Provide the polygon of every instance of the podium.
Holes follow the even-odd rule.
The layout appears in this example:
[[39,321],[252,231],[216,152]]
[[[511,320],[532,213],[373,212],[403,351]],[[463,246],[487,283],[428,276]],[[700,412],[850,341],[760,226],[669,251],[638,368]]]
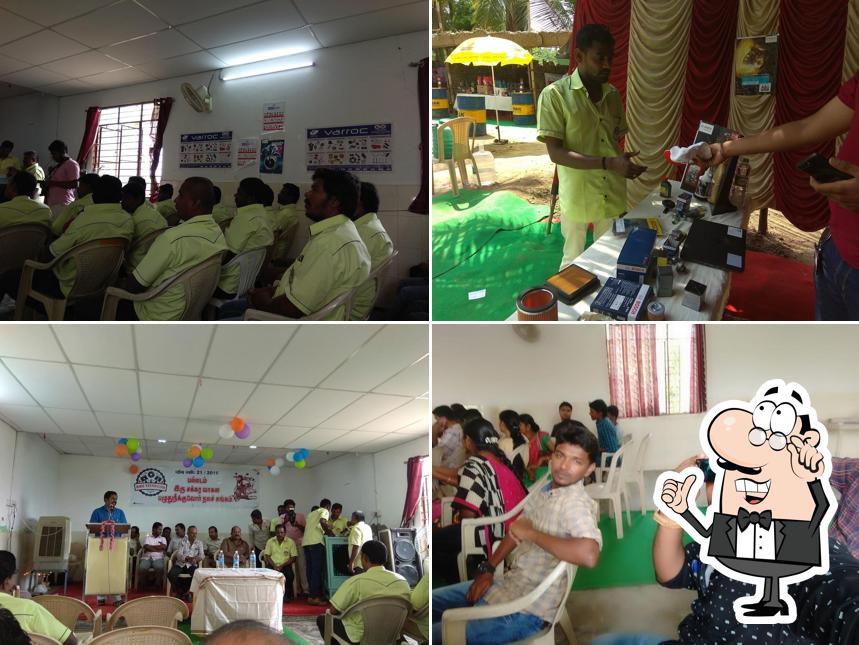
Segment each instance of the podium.
[[84,582],[82,596],[83,601],[89,595],[121,595],[127,598],[128,586],[128,540],[129,524],[114,524],[114,538],[112,548],[109,529],[101,538],[101,523],[86,523],[87,534],[84,562]]

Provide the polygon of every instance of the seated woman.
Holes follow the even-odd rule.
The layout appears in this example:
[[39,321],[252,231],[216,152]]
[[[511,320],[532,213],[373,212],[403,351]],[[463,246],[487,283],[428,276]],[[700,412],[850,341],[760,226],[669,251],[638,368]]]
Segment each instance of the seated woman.
[[529,455],[526,473],[523,479],[524,484],[529,487],[548,472],[548,463],[550,456],[548,445],[551,437],[547,432],[542,431],[531,415],[522,413],[519,418],[519,428],[523,436],[528,440],[529,448]]
[[[513,509],[526,496],[527,492],[514,472],[512,465],[498,446],[499,437],[490,422],[481,418],[466,423],[464,430],[464,444],[468,457],[457,473],[445,473],[437,468],[433,468],[433,477],[447,477],[447,482],[457,485],[457,492],[454,498],[453,505],[460,518],[470,518],[498,516]],[[459,582],[457,557],[462,547],[460,523],[455,520],[454,524],[436,529],[433,536],[434,567],[439,576],[449,583]],[[490,556],[494,543],[503,539],[508,522],[475,529],[476,541]]]
[[498,431],[501,437],[499,446],[513,466],[514,471],[520,480],[524,478],[526,471],[528,455],[528,443],[526,438],[522,436],[520,429],[520,414],[510,409],[502,411],[499,415]]

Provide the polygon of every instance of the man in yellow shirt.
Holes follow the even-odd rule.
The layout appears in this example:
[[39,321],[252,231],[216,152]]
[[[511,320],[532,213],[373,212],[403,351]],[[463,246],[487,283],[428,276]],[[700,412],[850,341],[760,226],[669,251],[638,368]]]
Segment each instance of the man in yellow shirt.
[[551,161],[557,165],[561,214],[561,229],[565,240],[561,269],[570,264],[585,248],[588,227],[592,227],[594,241],[610,228],[612,220],[626,211],[626,180],[638,177],[646,168],[631,161],[637,152],[622,153],[619,140],[627,131],[624,109],[618,92],[608,81],[614,50],[614,39],[604,25],[589,24],[582,27],[576,35],[575,46],[576,71],[544,88],[539,97],[537,139],[546,144]]
[[223,228],[225,227],[227,222],[235,216],[235,209],[222,203],[222,190],[217,186],[213,186],[215,201],[212,212],[213,218],[217,224]]
[[[378,217],[379,200],[378,193],[374,184],[367,182],[361,182],[360,189],[360,196],[353,220],[361,238],[367,247],[371,258],[371,272],[376,270],[381,263],[386,260],[393,254],[394,248],[392,241]],[[376,298],[377,286],[376,282],[367,280],[356,292],[353,303],[351,320],[359,320],[366,319],[370,313]]]
[[319,507],[312,511],[307,517],[306,526],[302,545],[305,555],[307,576],[309,588],[308,604],[320,606],[326,605],[323,599],[323,586],[325,570],[324,558],[325,554],[324,537],[334,535],[329,522],[331,503],[329,499],[325,498],[320,501]]
[[[0,203],[0,229],[21,224],[40,224],[50,228],[51,211],[48,207],[31,198],[37,188],[36,179],[27,173],[19,172],[14,175],[6,186],[5,195],[9,201]],[[0,275],[0,302],[6,294],[14,298],[17,293],[22,267],[17,267]]]
[[0,177],[4,180],[14,174],[14,172],[21,169],[21,166],[19,161],[11,152],[14,147],[14,143],[8,140],[4,140],[0,145]]
[[338,503],[334,503],[331,508],[330,518],[329,522],[335,535],[339,536],[345,534],[348,529],[348,522],[345,517],[342,517],[342,504]]
[[281,523],[276,527],[275,536],[267,541],[261,556],[267,567],[283,573],[286,579],[284,594],[284,603],[293,599],[294,574],[292,565],[297,560],[297,548],[295,542],[286,535],[285,527]]
[[[411,602],[413,612],[417,613],[428,608],[429,600],[429,575],[425,572],[411,593]],[[428,641],[430,637],[429,620],[429,613],[427,610],[425,615],[420,618],[412,618],[408,619],[404,628],[408,627],[417,630]]]
[[[411,592],[408,582],[399,574],[386,570],[384,565],[387,559],[387,550],[384,544],[378,541],[372,540],[362,546],[361,557],[364,573],[351,577],[342,584],[331,599],[331,614],[343,614],[346,609],[363,600],[379,597],[398,597],[409,601]],[[344,619],[334,618],[334,634],[352,643],[360,643],[364,632],[363,619],[359,611]],[[324,635],[325,616],[317,616],[317,625],[320,631],[320,635]]]
[[370,526],[365,522],[365,513],[359,510],[352,513],[351,520],[351,526],[349,530],[348,537],[349,563],[347,568],[350,574],[360,573],[362,569],[360,556],[362,546],[367,542],[373,539],[372,530]]
[[122,197],[121,206],[131,217],[134,228],[132,243],[132,248],[127,255],[126,262],[132,271],[140,262],[146,254],[147,249],[133,249],[134,245],[143,237],[155,231],[167,228],[167,223],[163,216],[145,198],[145,185],[141,186],[139,182],[132,183],[130,179],[122,190]]
[[[39,182],[44,181],[46,177],[46,174],[44,170],[39,164],[39,158],[37,152],[31,150],[24,153],[22,162],[24,171],[30,174]],[[43,200],[38,192],[35,198]]]
[[92,173],[86,173],[81,176],[78,183],[77,194],[78,198],[65,206],[51,223],[52,233],[56,236],[60,236],[75,218],[83,212],[84,208],[93,204],[93,199],[92,194],[98,184],[99,179],[99,175]]
[[78,641],[72,630],[66,627],[46,609],[32,600],[12,597],[11,593],[16,586],[17,563],[14,554],[8,551],[0,551],[0,607],[9,610],[14,616],[24,631],[51,637],[65,645],[76,645]]
[[173,196],[174,190],[172,184],[160,184],[158,192],[155,207],[168,223],[169,227],[177,225],[181,218],[178,216],[177,207]]

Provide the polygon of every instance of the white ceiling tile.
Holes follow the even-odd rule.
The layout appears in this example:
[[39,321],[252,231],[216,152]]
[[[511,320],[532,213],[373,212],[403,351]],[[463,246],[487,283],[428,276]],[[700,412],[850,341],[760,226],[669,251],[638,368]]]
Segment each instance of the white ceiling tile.
[[167,30],[108,47],[100,50],[103,54],[110,56],[130,65],[136,65],[147,62],[192,53],[201,49],[197,45],[176,30]]
[[101,433],[101,430],[96,419],[91,411],[87,410],[76,410],[52,408],[45,408],[46,411],[65,434],[74,435],[95,435]]
[[426,400],[419,399],[405,405],[392,411],[362,427],[361,430],[376,432],[392,432],[426,418],[429,412]]
[[75,365],[75,371],[93,410],[100,411],[133,414],[141,413],[137,379],[137,373],[130,370]]
[[165,439],[170,442],[180,441],[184,432],[186,421],[185,419],[144,415],[143,419],[144,435],[149,440]]
[[180,376],[139,372],[142,410],[144,414],[149,415],[168,417],[186,417],[190,409],[192,400],[197,389],[197,379],[189,376]]
[[284,448],[295,443],[298,438],[307,434],[311,429],[303,427],[271,426],[265,433],[254,439],[254,444],[266,448]]
[[258,4],[197,21],[181,26],[181,31],[205,48],[209,48],[267,35],[285,30],[301,27],[305,24],[292,3],[281,0],[270,0]]
[[154,78],[135,68],[127,67],[118,70],[82,77],[84,81],[98,88],[106,89],[109,88],[148,82],[154,80]]
[[0,9],[0,23],[3,27],[0,33],[0,43],[7,43],[36,32],[40,30],[41,26],[22,17],[4,9]]
[[155,32],[168,27],[165,23],[130,0],[125,0],[83,17],[76,18],[58,25],[54,29],[58,32],[94,48],[101,47]]
[[117,0],[39,0],[39,2],[32,2],[32,0],[3,0],[4,7],[41,25],[48,26],[62,22],[115,2]]
[[88,409],[89,407],[78,386],[71,368],[66,364],[8,358],[3,360],[6,366],[37,402],[44,406],[77,409]]
[[388,394],[395,394],[413,397],[421,395],[429,391],[429,357],[425,357],[420,360],[381,384],[372,391],[377,393]]
[[182,439],[185,442],[201,442],[210,445],[218,443],[220,439],[218,432],[219,427],[226,421],[205,421],[191,419],[188,423]]
[[38,66],[26,69],[3,76],[0,81],[30,87],[40,87],[68,80],[66,76]]
[[279,353],[293,335],[299,326],[293,325],[269,325],[255,326],[254,331],[251,335],[242,326],[218,325],[208,355],[203,371],[203,375],[212,378],[257,381],[263,376]]
[[310,26],[300,28],[263,37],[211,49],[211,53],[230,66],[243,64],[278,57],[288,56],[317,49],[322,47],[315,37]]
[[292,449],[304,448],[311,452],[310,459],[313,457],[313,451],[328,443],[337,439],[345,435],[346,431],[338,429],[329,429],[315,428],[304,435],[289,442],[286,447]]
[[414,32],[427,32],[429,24],[428,6],[426,2],[413,2],[413,3],[371,13],[362,14],[314,25],[314,31],[322,44],[327,47]]
[[311,390],[308,388],[304,388],[284,386],[259,385],[238,415],[250,422],[273,424],[277,422]]
[[258,1],[259,0],[183,0],[179,3],[175,0],[137,0],[143,5],[171,25],[178,25],[233,10]]
[[38,91],[56,96],[67,96],[95,91],[95,87],[83,81],[77,79],[75,80],[69,80],[41,87]]
[[[124,62],[120,62],[95,51],[89,51],[50,63],[47,67],[53,71],[60,73],[70,78],[92,75],[123,68],[127,66]],[[56,326],[56,328],[64,328],[71,329],[79,327],[90,327],[73,325],[74,326]],[[128,329],[121,326],[114,326],[130,333]],[[92,327],[101,328],[101,325]]]
[[0,410],[0,414],[5,418],[17,429],[21,431],[45,434],[57,434],[62,433],[60,429],[54,422],[41,408],[24,406],[4,405]]
[[388,325],[355,353],[350,359],[320,384],[323,387],[369,391],[392,377],[428,352],[429,346],[427,325]]
[[317,0],[293,0],[304,18],[311,23],[316,23],[328,21],[357,14],[363,14],[387,8],[415,2],[412,0],[361,0],[361,2],[321,2]]
[[5,404],[16,405],[34,406],[38,404],[33,399],[12,375],[0,360],[0,406]]
[[140,438],[143,432],[142,419],[141,415],[119,414],[107,412],[97,412],[96,415],[105,433],[109,437],[113,437],[117,438],[134,436]]
[[36,325],[8,324],[3,326],[0,336],[0,357],[16,357],[40,360],[64,362],[66,360],[53,334],[50,325]]
[[114,448],[116,444],[116,438],[101,436],[83,436],[78,438],[83,442],[86,447],[95,453],[107,451],[112,457]]
[[382,327],[375,325],[303,325],[291,340],[286,349],[266,376],[264,382],[273,384],[315,386],[377,332]]
[[251,383],[203,378],[198,389],[191,413],[192,417],[198,418],[231,417],[237,414],[242,407],[255,386]]
[[413,438],[408,436],[393,434],[388,434],[384,435],[377,435],[377,439],[352,448],[355,452],[370,453],[370,454],[382,451],[413,440]]
[[197,376],[201,373],[207,348],[214,331],[214,326],[200,325],[134,325],[134,331],[136,340],[139,369],[146,371]]
[[162,79],[180,77],[190,74],[207,71],[218,70],[224,66],[220,60],[208,53],[203,51],[167,59],[149,62],[136,66],[142,71],[156,78]]
[[33,94],[36,92],[32,89],[10,84],[0,83],[0,98],[10,98],[29,94]]
[[245,447],[252,445],[260,446],[258,439],[266,434],[270,427],[268,424],[248,424],[251,430],[250,435],[245,439],[238,439],[234,435],[227,439],[220,439],[218,443],[220,445],[228,446]]
[[31,64],[11,58],[7,56],[0,56],[0,75],[4,75],[13,72],[24,69],[31,66]]
[[13,58],[37,65],[60,59],[87,51],[87,46],[48,30],[44,30],[18,41],[0,47],[0,54],[5,54]]
[[63,435],[47,435],[46,440],[54,449],[63,454],[92,455],[91,451],[78,438],[72,437],[67,437]]
[[355,429],[384,414],[410,401],[408,397],[372,394],[366,394],[330,418],[321,423],[321,427],[334,429],[349,430]]
[[350,431],[330,443],[323,446],[323,448],[347,452],[352,451],[356,448],[364,444],[379,438],[378,434],[368,432],[356,431]]
[[411,435],[417,435],[426,434],[428,438],[431,430],[428,421],[418,421],[410,425],[400,428],[395,431],[396,434]]
[[361,393],[332,390],[314,390],[289,412],[280,422],[284,425],[307,427],[314,427],[329,417],[341,410],[361,396]]
[[54,331],[69,361],[73,363],[132,369],[136,368],[131,340],[131,327],[124,325],[53,325]]

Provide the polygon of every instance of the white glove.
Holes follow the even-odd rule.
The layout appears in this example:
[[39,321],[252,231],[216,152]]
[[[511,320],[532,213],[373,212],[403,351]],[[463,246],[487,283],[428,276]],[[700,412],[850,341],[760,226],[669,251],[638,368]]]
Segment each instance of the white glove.
[[673,146],[669,151],[671,161],[677,163],[688,163],[696,159],[709,160],[712,156],[709,144],[705,142],[700,142],[688,147]]

